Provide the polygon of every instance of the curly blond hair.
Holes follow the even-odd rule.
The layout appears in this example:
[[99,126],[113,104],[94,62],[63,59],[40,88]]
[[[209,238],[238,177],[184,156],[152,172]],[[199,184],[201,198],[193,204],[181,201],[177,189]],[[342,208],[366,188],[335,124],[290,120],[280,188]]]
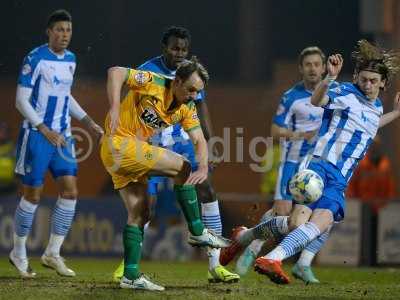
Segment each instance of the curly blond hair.
[[374,45],[370,43],[366,40],[358,40],[356,49],[352,53],[352,57],[354,60],[356,65],[355,69],[356,73],[357,73],[363,70],[375,72],[381,74],[383,79],[390,80],[400,69],[400,52],[395,50],[386,50]]

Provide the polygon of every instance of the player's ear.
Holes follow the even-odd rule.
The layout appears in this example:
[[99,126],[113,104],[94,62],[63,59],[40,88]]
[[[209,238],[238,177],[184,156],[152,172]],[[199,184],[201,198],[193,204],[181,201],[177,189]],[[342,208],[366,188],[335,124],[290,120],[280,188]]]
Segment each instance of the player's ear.
[[298,65],[298,70],[301,75],[303,75],[303,68],[301,64]]
[[162,43],[161,44],[161,49],[163,54],[165,55],[166,54],[167,46],[166,44]]
[[358,79],[358,73],[356,72],[354,72],[352,77],[353,81],[353,83],[357,83]]
[[386,85],[387,81],[386,79],[382,79],[380,83],[380,86],[379,86],[381,90],[385,90]]
[[174,86],[177,87],[179,87],[181,84],[182,80],[177,76],[176,76],[173,82],[174,82]]

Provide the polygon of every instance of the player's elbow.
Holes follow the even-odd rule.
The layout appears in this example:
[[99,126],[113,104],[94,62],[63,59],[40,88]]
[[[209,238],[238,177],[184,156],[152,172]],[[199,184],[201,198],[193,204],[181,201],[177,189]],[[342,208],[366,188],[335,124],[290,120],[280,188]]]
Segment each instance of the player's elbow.
[[271,137],[276,137],[276,125],[274,124],[272,124],[270,129],[270,133]]
[[203,131],[201,134],[197,135],[193,141],[193,144],[197,147],[203,148],[207,148],[207,142],[205,138]]
[[273,138],[280,138],[282,135],[282,128],[276,125],[277,124],[272,124],[271,127],[270,133]]
[[312,95],[310,99],[311,104],[314,106],[319,106],[319,102],[320,102],[318,98],[313,95]]
[[27,97],[24,92],[24,89],[22,87],[18,86],[17,88],[15,104],[16,109],[21,112],[23,104],[22,106],[22,104],[26,97]]
[[120,78],[124,79],[126,72],[126,68],[121,67],[117,66],[115,66],[108,68],[107,73],[107,75],[109,80],[112,79]]

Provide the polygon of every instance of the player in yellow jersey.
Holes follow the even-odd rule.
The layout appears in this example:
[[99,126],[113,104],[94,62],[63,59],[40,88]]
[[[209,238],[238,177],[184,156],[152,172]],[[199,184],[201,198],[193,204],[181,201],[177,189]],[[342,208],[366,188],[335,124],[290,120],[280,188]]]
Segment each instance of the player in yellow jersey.
[[[207,179],[208,169],[208,161],[207,144],[200,126],[195,106],[193,102],[199,92],[203,89],[209,78],[206,69],[193,57],[192,59],[181,64],[177,70],[175,79],[168,79],[159,74],[118,67],[113,67],[108,70],[107,91],[110,104],[110,109],[105,122],[106,133],[101,146],[101,157],[104,165],[112,177],[115,189],[119,191],[128,213],[128,219],[123,234],[125,272],[120,284],[122,288],[153,290],[162,291],[163,287],[152,282],[144,275],[139,272],[139,266],[141,247],[143,239],[143,227],[149,218],[149,204],[147,200],[147,178],[151,175],[174,177],[176,195],[186,220],[191,234],[188,242],[194,246],[208,246],[218,248],[228,246],[229,241],[206,229],[201,221],[198,203],[194,185],[202,182]],[[190,163],[182,156],[166,149],[150,145],[146,140],[157,131],[179,122],[188,133],[195,147],[199,166],[197,171],[191,172]],[[125,83],[130,89],[126,97],[120,102],[121,88]]]
[[[159,73],[166,77],[174,78],[176,70],[180,64],[188,57],[191,40],[190,32],[185,28],[181,27],[171,26],[164,33],[161,40],[162,50],[161,55],[148,60],[137,68],[143,71],[150,71],[155,73]],[[151,137],[152,144],[166,148],[184,156],[189,160],[193,171],[197,170],[197,162],[195,156],[194,146],[191,142],[189,137],[182,129],[179,123],[163,130],[159,133]],[[201,215],[203,223],[205,227],[211,229],[218,235],[222,235],[222,225],[217,196],[211,184],[211,168],[209,168],[209,174],[207,180],[200,184],[196,185],[197,197],[201,205]],[[148,181],[148,194],[154,210],[159,210],[159,214],[168,214],[168,216],[181,216],[175,205],[174,199],[166,199],[165,196],[160,198],[157,207],[155,204],[157,200],[158,192],[158,187],[160,187],[163,193],[169,193],[169,184],[170,180],[166,181],[166,177],[150,177]],[[208,264],[207,273],[208,282],[213,283],[231,283],[236,282],[240,279],[239,275],[231,272],[223,266],[219,264],[220,249],[207,247]],[[213,135],[212,126],[205,95],[205,91],[203,89],[194,100],[203,132],[207,142]],[[113,281],[120,282],[124,271],[124,262],[122,261],[113,273]],[[144,227],[145,232],[148,224]]]

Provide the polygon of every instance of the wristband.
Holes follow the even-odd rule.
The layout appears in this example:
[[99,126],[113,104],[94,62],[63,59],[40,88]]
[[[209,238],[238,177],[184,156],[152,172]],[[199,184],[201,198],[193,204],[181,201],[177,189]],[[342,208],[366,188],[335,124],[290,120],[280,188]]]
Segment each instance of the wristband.
[[337,76],[333,76],[328,74],[325,78],[324,81],[329,85],[336,80]]

